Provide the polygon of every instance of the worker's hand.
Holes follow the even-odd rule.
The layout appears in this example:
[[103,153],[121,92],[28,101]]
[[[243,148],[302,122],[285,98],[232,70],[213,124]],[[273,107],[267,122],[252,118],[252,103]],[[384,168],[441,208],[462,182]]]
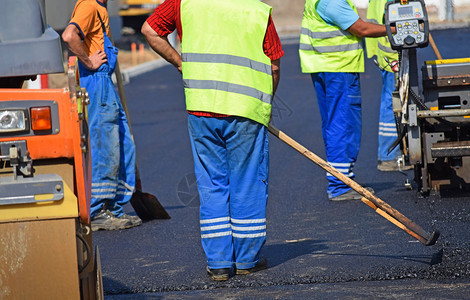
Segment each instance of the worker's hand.
[[91,64],[91,65],[87,67],[91,70],[97,70],[102,64],[107,62],[107,57],[106,53],[102,50],[98,50],[90,56],[89,57]]

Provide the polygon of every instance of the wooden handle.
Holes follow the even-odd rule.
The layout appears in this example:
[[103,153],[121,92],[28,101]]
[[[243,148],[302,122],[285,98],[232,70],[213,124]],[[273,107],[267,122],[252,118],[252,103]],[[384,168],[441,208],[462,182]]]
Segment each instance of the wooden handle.
[[417,239],[422,243],[425,244],[427,243],[427,240],[414,232],[410,230],[403,224],[379,208],[373,203],[369,200],[364,197],[360,200],[363,202],[373,209],[380,215],[398,227]]
[[438,60],[442,60],[443,59],[439,51],[431,34],[430,32],[429,35],[429,41],[434,52]]
[[420,237],[418,240],[427,246],[427,241],[431,240],[433,236],[427,232],[415,223],[393,208],[388,204],[348,177],[346,176],[319,157],[281,131],[274,127],[273,125],[269,124],[268,131],[309,159],[326,171],[353,189],[383,211],[391,216],[409,230],[415,238]]

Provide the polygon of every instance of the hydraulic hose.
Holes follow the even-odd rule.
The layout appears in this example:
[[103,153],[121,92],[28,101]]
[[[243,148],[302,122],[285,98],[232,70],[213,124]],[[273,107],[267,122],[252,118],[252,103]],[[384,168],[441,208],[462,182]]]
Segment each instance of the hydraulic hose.
[[84,244],[86,251],[86,255],[87,257],[83,265],[84,266],[79,267],[79,273],[81,273],[84,271],[91,261],[91,251],[90,247],[83,237],[79,234],[77,232],[76,237]]
[[401,129],[399,133],[398,132],[398,137],[388,149],[387,155],[388,154],[390,154],[400,143],[405,136],[407,131],[407,125],[405,125],[400,128]]

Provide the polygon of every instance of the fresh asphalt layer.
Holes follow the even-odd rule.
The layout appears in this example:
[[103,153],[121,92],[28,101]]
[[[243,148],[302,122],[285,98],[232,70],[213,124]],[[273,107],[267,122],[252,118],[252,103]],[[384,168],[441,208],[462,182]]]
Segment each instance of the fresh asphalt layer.
[[[107,299],[242,299],[375,298],[466,299],[470,290],[470,195],[418,197],[415,183],[411,191],[406,189],[404,183],[413,180],[413,172],[381,172],[376,169],[379,101],[381,86],[380,73],[371,61],[367,60],[365,73],[361,75],[363,106],[362,144],[355,170],[357,183],[374,188],[376,195],[429,232],[439,230],[442,234],[435,246],[426,247],[359,201],[333,202],[327,200],[325,171],[273,136],[270,136],[270,163],[269,196],[267,211],[267,241],[262,254],[270,261],[268,270],[244,276],[236,276],[225,282],[213,282],[205,272],[205,258],[200,242],[198,201],[189,140],[181,75],[169,64],[131,78],[125,87],[137,150],[137,157],[144,191],[156,195],[171,216],[171,220],[154,220],[128,230],[93,233],[94,244],[100,251],[105,295]],[[281,59],[281,79],[273,108],[273,124],[319,156],[325,158],[320,126],[320,117],[310,77],[300,72],[297,39],[282,40],[286,55]],[[433,31],[433,36],[443,58],[468,57],[470,28]],[[419,69],[424,60],[435,59],[431,46],[418,50]],[[134,213],[129,204],[125,210]]]

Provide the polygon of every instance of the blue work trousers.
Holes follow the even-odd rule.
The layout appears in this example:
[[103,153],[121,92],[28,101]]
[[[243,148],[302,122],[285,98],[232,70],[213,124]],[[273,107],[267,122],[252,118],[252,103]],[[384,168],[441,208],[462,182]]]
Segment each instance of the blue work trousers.
[[110,40],[105,36],[105,50],[109,62],[102,65],[97,71],[90,71],[80,63],[80,85],[85,87],[89,95],[90,103],[87,107],[90,136],[92,167],[91,214],[92,219],[105,203],[107,208],[118,218],[123,214],[123,205],[129,202],[135,189],[135,148],[124,111],[111,79],[117,57],[117,49],[112,46]]
[[[340,73],[323,72],[311,74],[316,94],[322,121],[322,132],[326,155],[328,162],[339,171],[348,177],[354,178],[353,168],[357,159],[361,138],[361,107],[360,78],[358,73]],[[327,172],[328,185],[327,192],[329,198],[335,197],[348,191],[352,188]]]
[[378,161],[388,161],[392,160],[396,161],[401,155],[401,151],[399,147],[397,147],[388,155],[388,148],[394,143],[398,136],[396,126],[395,118],[393,112],[392,93],[395,89],[395,77],[394,73],[383,70],[381,70],[383,82],[381,97],[379,119],[378,148]]
[[268,193],[268,180],[269,146],[266,127],[254,121],[240,117],[226,117],[222,118],[208,117],[200,117],[188,113],[188,124],[195,166],[195,170],[200,200],[200,224],[202,245],[207,257],[207,263],[210,269],[229,268],[235,266],[239,269],[247,269],[253,267],[259,259],[260,251],[265,242],[266,236],[266,208]]

